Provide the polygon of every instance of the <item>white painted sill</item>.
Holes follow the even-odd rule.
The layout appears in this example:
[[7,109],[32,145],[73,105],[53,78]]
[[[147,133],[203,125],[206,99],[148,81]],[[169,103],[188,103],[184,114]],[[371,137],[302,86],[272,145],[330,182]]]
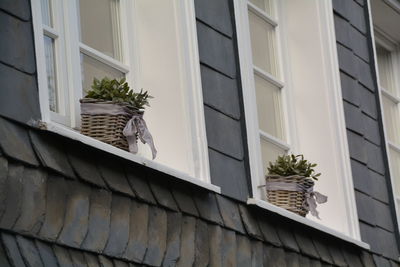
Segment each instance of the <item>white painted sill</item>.
[[249,205],[254,205],[285,217],[308,226],[338,238],[368,250],[370,249],[370,245],[366,243],[332,229],[322,224],[308,219],[300,216],[291,212],[260,199],[248,198],[247,203]]
[[197,178],[191,176],[185,173],[148,159],[141,156],[136,155],[115,147],[90,137],[84,135],[69,128],[54,122],[45,122],[45,128],[46,130],[66,137],[83,143],[101,150],[128,160],[142,165],[177,178],[178,179],[202,187],[206,189],[221,194],[221,187],[203,181]]

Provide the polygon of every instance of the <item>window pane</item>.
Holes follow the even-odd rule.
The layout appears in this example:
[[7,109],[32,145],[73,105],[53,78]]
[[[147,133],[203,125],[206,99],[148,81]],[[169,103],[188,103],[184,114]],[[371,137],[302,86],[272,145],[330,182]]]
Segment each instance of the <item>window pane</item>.
[[254,65],[271,74],[277,77],[277,65],[275,57],[274,38],[275,31],[273,26],[268,23],[256,15],[249,11],[250,34],[251,36],[251,41],[253,60]]
[[274,162],[278,156],[285,154],[286,152],[285,150],[272,143],[267,141],[263,139],[260,139],[262,158],[262,162],[263,166],[264,174],[267,174],[267,167],[269,166],[269,162]]
[[45,59],[46,63],[47,81],[48,86],[49,102],[49,106],[50,110],[54,112],[58,112],[58,107],[56,81],[56,75],[54,49],[54,41],[51,37],[44,36],[44,41]]
[[85,44],[109,56],[119,60],[122,58],[121,53],[120,27],[119,18],[119,0],[79,0],[80,18],[81,41]]
[[42,19],[42,23],[50,27],[52,27],[52,23],[51,6],[51,0],[41,0],[41,7]]
[[272,12],[272,0],[249,0],[250,2],[267,13],[269,15],[273,15]]
[[399,111],[397,105],[387,97],[384,95],[382,95],[383,108],[384,112],[385,125],[388,137],[388,139],[396,144],[400,145],[400,120]]
[[384,49],[384,48],[377,46],[377,50],[378,68],[379,72],[380,84],[383,88],[395,94],[392,77],[393,78],[391,59],[390,55],[390,51]]
[[285,139],[281,100],[281,93],[279,88],[265,80],[255,75],[256,99],[259,124],[260,129],[265,132],[274,136],[282,140]]
[[390,154],[390,158],[391,168],[394,184],[394,189],[395,195],[400,196],[400,153],[390,147],[389,150]]
[[83,96],[86,96],[86,91],[90,90],[94,78],[101,80],[102,78],[107,77],[111,79],[117,78],[121,78],[125,75],[123,73],[97,60],[81,53],[82,74]]

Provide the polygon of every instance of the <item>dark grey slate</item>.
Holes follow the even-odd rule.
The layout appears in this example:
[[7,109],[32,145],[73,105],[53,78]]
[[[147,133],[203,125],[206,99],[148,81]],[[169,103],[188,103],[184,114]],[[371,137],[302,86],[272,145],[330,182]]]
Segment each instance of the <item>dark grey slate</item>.
[[1,233],[1,237],[8,259],[12,266],[17,267],[24,267],[26,266],[23,260],[22,256],[18,247],[18,245],[14,236],[10,234]]
[[114,262],[114,267],[129,267],[128,263],[122,261],[116,260],[114,258],[113,264]]
[[35,74],[36,67],[34,55],[35,55],[33,39],[32,24],[29,22],[22,21],[10,15],[0,11],[0,35],[4,41],[0,43],[0,61],[12,66],[24,72],[31,74]]
[[349,10],[351,7],[350,3],[348,3],[352,1],[346,0],[333,0],[332,2],[334,11],[341,15],[343,17],[347,19],[348,21],[349,15]]
[[263,236],[262,235],[254,212],[249,209],[250,208],[239,203],[239,208],[241,217],[246,230],[249,235],[257,239],[263,240]]
[[96,254],[86,253],[84,253],[84,256],[86,260],[88,267],[100,267],[100,264],[98,258]]
[[83,252],[76,250],[69,250],[69,253],[71,257],[72,261],[74,265],[74,267],[87,267],[87,263],[84,255]]
[[6,189],[8,173],[8,162],[6,158],[2,157],[0,157],[0,218],[1,218],[5,210],[7,205],[6,198],[7,194],[6,193]]
[[353,57],[355,58],[357,73],[357,75],[358,81],[363,85],[371,90],[374,90],[375,86],[372,76],[372,73],[371,66],[367,63],[361,59],[357,57]]
[[217,202],[222,216],[223,221],[225,226],[231,229],[239,232],[243,234],[245,233],[244,228],[238,206],[238,204],[231,200],[227,198],[220,195],[216,195]]
[[126,166],[125,171],[126,171],[127,179],[129,183],[137,198],[143,201],[153,204],[157,203],[156,202],[150,188],[145,176],[145,173],[143,169],[138,167]]
[[369,266],[374,267],[376,266],[373,259],[372,255],[368,252],[364,251],[362,251],[360,257],[363,264],[363,266]]
[[222,247],[222,228],[219,226],[210,224],[208,227],[209,240],[210,244],[209,243],[210,251],[210,257],[209,264],[211,267],[216,266],[221,266],[222,262],[222,257],[221,259],[222,251],[221,253]]
[[232,36],[233,32],[231,18],[231,10],[229,5],[230,1],[226,0],[196,0],[195,3],[196,18],[200,20],[209,25],[215,29],[229,36]]
[[250,239],[246,236],[245,236],[238,234],[237,236],[236,234],[237,248],[237,253],[236,251],[237,258],[236,263],[237,261],[237,266],[252,266],[252,249]]
[[302,267],[304,266],[300,266],[299,259],[299,254],[298,254],[294,252],[287,252],[285,253],[286,265],[288,267]]
[[288,249],[296,252],[300,252],[300,250],[298,246],[294,236],[291,230],[285,227],[277,227],[277,232],[280,239],[284,247]]
[[40,257],[39,251],[37,249],[34,242],[21,236],[17,236],[16,238],[19,249],[23,259],[27,266],[32,267],[42,267],[44,266]]
[[218,110],[227,115],[235,119],[240,119],[240,110],[238,90],[237,80],[228,77],[204,65],[201,65],[201,76],[203,93],[203,97],[204,103],[213,108]]
[[268,217],[264,216],[264,217],[258,219],[259,226],[264,239],[266,241],[273,245],[277,246],[281,246],[282,245],[277,233],[277,231],[275,227],[268,219]]
[[360,98],[359,85],[357,81],[352,77],[351,77],[344,72],[340,72],[340,76],[342,92],[343,99],[356,106],[360,106]]
[[352,249],[346,248],[343,249],[343,254],[348,265],[352,267],[363,267],[363,265],[359,256],[357,252]]
[[373,200],[374,206],[373,210],[374,210],[376,217],[376,225],[388,231],[394,232],[395,230],[394,225],[392,220],[392,216],[391,209],[389,205],[376,200]]
[[233,41],[229,38],[214,30],[208,26],[197,20],[197,30],[200,62],[201,62],[207,65],[232,78],[235,78],[236,74],[235,51]]
[[43,242],[36,240],[36,246],[38,250],[40,257],[44,266],[46,267],[50,267],[57,266],[57,260],[51,246]]
[[166,212],[162,209],[156,207],[152,207],[149,209],[148,244],[148,248],[146,252],[145,257],[143,263],[154,266],[160,266],[162,262],[164,254],[166,250],[167,234],[167,216]]
[[347,136],[348,140],[350,157],[356,160],[366,164],[367,162],[367,152],[365,146],[365,142],[363,137],[351,131],[347,131]]
[[380,146],[381,140],[379,129],[379,125],[377,121],[368,116],[364,115],[363,116],[363,121],[365,132],[364,130],[365,138],[368,140],[373,143]]
[[370,90],[362,85],[363,84],[358,83],[359,90],[360,94],[360,105],[364,113],[376,120],[378,117],[378,113],[376,103],[376,97],[374,93]]
[[311,264],[310,259],[304,256],[299,255],[299,266],[304,267],[302,266],[307,267],[311,266]]
[[179,189],[174,187],[171,190],[171,191],[176,202],[178,206],[181,211],[190,215],[197,217],[199,216],[196,206],[190,192],[190,190],[182,188]]
[[63,267],[73,267],[73,263],[70,255],[67,249],[63,247],[55,245],[53,248],[53,250],[57,259],[58,263],[58,266]]
[[33,166],[38,166],[39,163],[33,150],[29,137],[28,132],[24,128],[20,126],[15,123],[12,123],[7,120],[0,117],[0,146],[2,150],[7,156],[12,158],[23,162]]
[[115,194],[112,196],[111,215],[111,220],[110,224],[109,237],[104,252],[106,254],[115,257],[121,257],[125,251],[127,245],[129,240],[130,224],[131,202],[129,198],[124,196],[119,196]]
[[374,198],[379,200],[385,203],[389,203],[389,197],[387,183],[384,176],[373,171],[369,170],[369,175],[371,183],[371,190],[370,195]]
[[130,229],[129,237],[129,241],[125,251],[123,257],[130,260],[138,262],[142,262],[147,249],[148,241],[148,236],[149,214],[149,206],[146,204],[132,201],[131,205],[130,224],[129,231]]
[[99,255],[98,259],[99,257],[100,266],[103,267],[114,267],[114,265],[111,259],[108,258],[102,255]]
[[180,257],[178,261],[176,266],[180,267],[191,266],[194,264],[195,256],[195,241],[196,223],[196,219],[190,216],[183,216],[182,221],[181,241],[180,248]]
[[333,243],[329,245],[328,246],[329,252],[332,257],[334,264],[338,266],[347,266],[345,259],[340,248],[340,245],[337,243]]
[[394,234],[385,230],[378,227],[377,227],[373,230],[375,230],[375,244],[371,244],[371,248],[377,249],[374,251],[376,251],[386,257],[392,259],[398,259],[399,251],[397,242]]
[[244,161],[240,161],[232,158],[223,154],[212,149],[209,149],[210,174],[212,183],[221,187],[222,194],[241,201],[246,201],[249,195],[249,191],[247,183],[245,164]]
[[264,258],[263,256],[264,265],[267,264],[266,266],[277,267],[283,267],[287,266],[286,261],[286,255],[292,252],[285,252],[282,248],[278,248],[271,246],[263,246],[263,250]]
[[80,247],[87,233],[90,201],[90,188],[85,185],[79,183],[75,181],[71,181],[67,184],[68,188],[63,190],[68,190],[68,196],[65,211],[65,215],[64,224],[61,232],[58,238],[59,243],[74,247]]
[[6,229],[11,229],[14,225],[19,217],[21,213],[22,199],[23,177],[24,168],[20,165],[10,164],[8,166],[8,176],[3,189],[3,193],[6,195],[5,202],[6,203],[4,211],[0,221],[0,227]]
[[334,17],[335,29],[336,41],[350,49],[352,48],[352,40],[350,37],[351,26],[349,22],[343,18],[338,15],[335,14]]
[[365,16],[364,11],[364,7],[362,7],[355,2],[353,1],[349,1],[351,6],[350,10],[349,11],[349,16],[351,24],[361,32],[365,34],[367,33],[366,17]]
[[64,220],[66,209],[67,193],[65,180],[61,177],[49,176],[47,180],[46,205],[46,209],[44,221],[41,228],[39,232],[39,236],[44,239],[53,241],[56,240],[64,224]]
[[0,9],[2,9],[16,16],[20,19],[25,21],[30,19],[30,8],[29,1],[25,0],[2,0],[0,3]]
[[238,160],[242,160],[244,155],[243,154],[243,147],[240,122],[229,117],[215,110],[205,106],[204,109],[206,121],[206,129],[208,145],[212,148],[218,151],[228,155]]
[[299,247],[302,254],[318,259],[320,258],[318,253],[311,238],[305,234],[304,235],[303,231],[295,231],[294,234]]
[[316,237],[312,239],[315,246],[322,261],[327,262],[325,263],[333,264],[333,261],[331,255],[330,255],[328,247],[325,242],[323,242],[321,238]]
[[162,266],[175,266],[180,256],[180,242],[182,222],[182,217],[181,213],[171,212],[167,212],[167,241],[166,250],[163,261]]
[[[23,73],[15,69],[0,63],[0,80],[3,81],[2,86],[2,90],[0,90],[0,115],[13,119],[26,124],[32,120],[37,120],[41,118],[37,85],[35,76]],[[9,101],[9,99],[13,99],[15,101]]]
[[376,266],[383,267],[391,267],[390,261],[382,257],[375,254],[373,254],[373,258],[376,265]]
[[44,166],[49,168],[67,177],[75,178],[74,172],[64,151],[62,144],[61,139],[57,137],[53,134],[48,134],[43,132],[33,131],[29,131],[33,146],[40,160]]
[[353,50],[354,53],[367,62],[369,62],[370,59],[369,54],[369,50],[367,37],[356,29],[352,27],[350,27],[350,36],[349,40],[351,41],[351,46]]
[[92,189],[90,197],[90,204],[89,217],[88,232],[82,244],[82,248],[96,252],[100,252],[104,249],[107,242],[110,230],[111,204],[112,197],[110,192],[102,189]]
[[332,267],[332,265],[330,264],[325,263],[321,263],[321,262],[317,260],[311,259],[310,262],[310,267]]
[[195,258],[194,265],[192,266],[204,267],[208,266],[209,262],[210,253],[209,242],[208,231],[208,227],[207,223],[199,219],[198,219],[196,224],[195,245]]
[[128,195],[129,196],[135,196],[128,182],[124,172],[123,165],[119,162],[107,156],[98,157],[98,166],[100,170],[101,175],[107,184],[111,189]]
[[338,50],[338,54],[339,64],[340,69],[350,76],[352,77],[356,77],[357,73],[357,63],[354,58],[352,51],[345,47],[339,44],[337,46]]
[[352,175],[355,189],[366,194],[370,194],[372,189],[371,179],[370,175],[370,171],[366,165],[359,162],[355,160],[351,159],[351,163]]
[[399,267],[400,265],[400,263],[398,262],[396,262],[392,260],[390,260],[390,263],[391,267]]
[[[260,241],[251,240],[252,258],[252,265],[250,266],[259,267],[263,267],[265,259],[265,257],[264,252],[267,253],[271,253],[268,251],[264,251],[264,249],[263,243]],[[272,264],[273,260],[271,263]]]
[[222,266],[235,266],[237,265],[236,258],[236,235],[234,231],[233,231],[222,229],[222,242],[221,246],[222,246],[221,250]]
[[194,192],[194,200],[197,208],[201,217],[206,220],[222,225],[223,225],[222,219],[219,210],[216,200],[215,194],[209,192],[201,191],[197,191],[199,192]]
[[[0,243],[0,266],[9,267],[11,267],[11,265],[7,257],[7,254],[3,246],[2,242],[1,242]],[[1,239],[0,240],[1,241]]]
[[43,171],[39,169],[25,168],[23,178],[21,214],[18,219],[14,226],[14,230],[21,232],[30,232],[36,234],[39,230],[43,222],[46,208],[46,186],[47,174]]
[[364,133],[363,116],[361,110],[353,105],[346,102],[343,102],[344,112],[346,125],[347,129],[349,129],[361,135]]
[[68,146],[68,157],[73,169],[79,178],[92,184],[102,187],[106,187],[106,186],[97,167],[94,162],[93,157],[94,151],[86,146],[81,144],[77,145]]
[[165,184],[161,184],[154,182],[149,182],[150,186],[151,189],[155,198],[159,205],[166,208],[174,211],[178,211],[178,207],[171,192],[169,188],[170,187]]
[[380,147],[368,141],[365,141],[365,146],[368,158],[367,160],[367,164],[369,168],[381,174],[385,174],[385,169],[383,159],[382,151]]

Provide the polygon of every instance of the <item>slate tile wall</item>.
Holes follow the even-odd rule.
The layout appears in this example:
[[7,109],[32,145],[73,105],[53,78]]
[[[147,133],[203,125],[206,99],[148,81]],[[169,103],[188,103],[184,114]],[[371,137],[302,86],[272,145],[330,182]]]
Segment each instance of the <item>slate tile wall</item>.
[[368,15],[368,7],[366,1],[340,0],[333,0],[334,15],[341,82],[343,94],[343,101],[347,132],[355,190],[355,194],[362,240],[370,244],[372,250],[375,254],[374,258],[379,266],[390,266],[383,263],[390,259],[399,259],[398,225],[395,218],[387,160],[382,131],[382,120],[380,113],[377,84],[373,58]]

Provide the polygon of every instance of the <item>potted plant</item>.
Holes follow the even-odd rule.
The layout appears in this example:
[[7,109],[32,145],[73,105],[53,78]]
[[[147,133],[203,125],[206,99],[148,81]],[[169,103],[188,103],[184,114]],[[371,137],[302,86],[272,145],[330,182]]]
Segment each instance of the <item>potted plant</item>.
[[309,211],[310,211],[313,216],[319,217],[316,209],[317,203],[324,203],[327,201],[327,197],[313,190],[315,180],[316,182],[321,173],[316,173],[315,168],[318,164],[313,164],[306,160],[305,160],[303,155],[292,155],[287,155],[279,156],[274,163],[270,162],[268,168],[268,174],[266,177],[266,181],[267,201],[275,205],[305,217]]
[[147,91],[133,92],[124,78],[118,80],[105,77],[100,81],[95,78],[91,87],[92,89],[87,91],[85,97],[80,100],[81,106],[81,133],[135,154],[138,150],[137,141],[139,139],[144,143],[148,143],[152,150],[153,160],[157,154],[152,137],[143,118],[145,106],[149,106],[149,99],[152,98]]

